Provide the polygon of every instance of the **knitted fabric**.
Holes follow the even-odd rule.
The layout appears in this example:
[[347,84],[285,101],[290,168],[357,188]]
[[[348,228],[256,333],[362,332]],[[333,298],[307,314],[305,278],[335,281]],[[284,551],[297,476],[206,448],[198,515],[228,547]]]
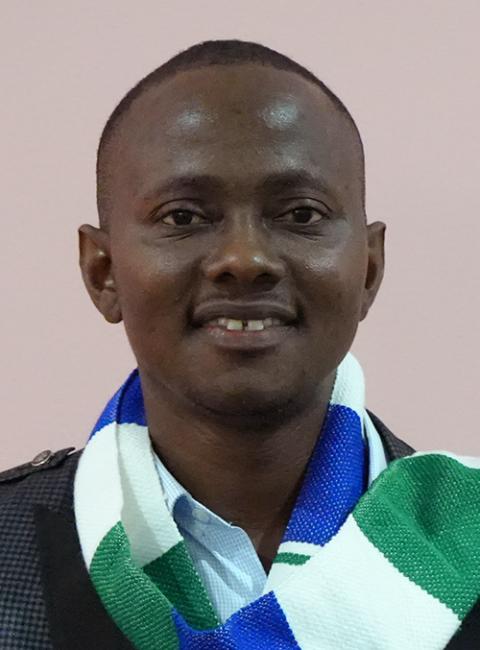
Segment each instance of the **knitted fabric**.
[[74,487],[75,518],[83,557],[95,589],[113,620],[138,650],[215,649],[325,650],[342,648],[346,650],[405,649],[431,650],[444,648],[480,595],[480,465],[476,459],[463,459],[441,452],[419,454],[392,462],[365,493],[367,472],[362,424],[365,412],[363,373],[350,353],[340,365],[326,417],[262,596],[220,624],[175,523],[167,509],[156,470],[146,421],[139,377],[136,370],[107,405],[91,435],[77,469]]

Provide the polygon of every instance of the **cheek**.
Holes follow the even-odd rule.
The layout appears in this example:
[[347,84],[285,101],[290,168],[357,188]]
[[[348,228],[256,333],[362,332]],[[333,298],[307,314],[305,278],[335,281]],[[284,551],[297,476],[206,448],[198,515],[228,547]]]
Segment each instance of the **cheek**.
[[193,265],[184,265],[173,252],[139,248],[135,255],[130,250],[128,255],[117,257],[114,272],[124,324],[131,341],[135,340],[140,346],[153,336],[159,344],[168,337],[181,333],[186,322],[189,302],[192,294],[194,279]]
[[327,250],[305,258],[302,267],[305,307],[305,313],[312,318],[330,329],[334,327],[339,330],[349,330],[356,329],[360,317],[363,293],[366,262],[366,254],[363,247],[351,245],[336,249]]

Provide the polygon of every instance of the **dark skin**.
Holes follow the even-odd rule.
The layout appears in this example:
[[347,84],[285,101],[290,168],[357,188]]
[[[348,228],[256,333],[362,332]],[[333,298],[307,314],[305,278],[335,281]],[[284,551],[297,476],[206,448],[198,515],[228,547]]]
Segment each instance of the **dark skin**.
[[[108,227],[80,227],[81,266],[84,280],[94,303],[110,323],[123,322],[138,363],[152,445],[170,470],[194,497],[229,522],[242,527],[250,537],[267,572],[280,543],[312,451],[322,427],[337,368],[352,344],[359,322],[367,315],[383,277],[385,224],[378,222],[366,225],[362,191],[363,170],[358,136],[344,114],[312,83],[293,73],[250,64],[234,66],[215,66],[182,72],[143,93],[130,107],[104,161],[109,167]],[[277,315],[277,325],[261,332],[228,331],[210,318],[263,319]]]

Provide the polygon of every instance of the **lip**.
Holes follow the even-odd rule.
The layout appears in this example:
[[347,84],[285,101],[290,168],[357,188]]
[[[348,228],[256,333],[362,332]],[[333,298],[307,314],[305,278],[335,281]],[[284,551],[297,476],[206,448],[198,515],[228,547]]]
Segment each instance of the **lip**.
[[[220,318],[228,318],[238,320],[263,320],[267,318],[272,318],[277,319],[283,322],[285,326],[280,326],[280,330],[296,323],[297,317],[296,311],[292,307],[272,302],[211,302],[203,304],[196,308],[193,313],[193,322],[195,326],[200,327],[213,320]],[[264,332],[254,332],[253,334],[257,336]],[[239,332],[244,335],[251,334],[250,332]]]
[[291,325],[286,325],[274,326],[261,331],[233,330],[228,330],[213,324],[208,324],[205,326],[199,327],[195,331],[203,340],[219,349],[229,352],[233,352],[254,353],[278,347],[287,338],[293,333],[297,331],[297,328]]

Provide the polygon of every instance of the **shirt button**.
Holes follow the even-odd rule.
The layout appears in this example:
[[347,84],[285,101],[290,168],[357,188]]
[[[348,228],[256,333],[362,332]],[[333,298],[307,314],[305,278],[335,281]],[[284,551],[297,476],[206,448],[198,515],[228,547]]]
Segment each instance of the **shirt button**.
[[206,512],[203,510],[199,508],[194,508],[192,512],[194,519],[199,522],[204,523],[208,523],[210,520],[210,515]]
[[31,463],[32,466],[38,466],[42,465],[46,463],[50,460],[53,455],[52,451],[50,450],[44,450],[35,456]]

